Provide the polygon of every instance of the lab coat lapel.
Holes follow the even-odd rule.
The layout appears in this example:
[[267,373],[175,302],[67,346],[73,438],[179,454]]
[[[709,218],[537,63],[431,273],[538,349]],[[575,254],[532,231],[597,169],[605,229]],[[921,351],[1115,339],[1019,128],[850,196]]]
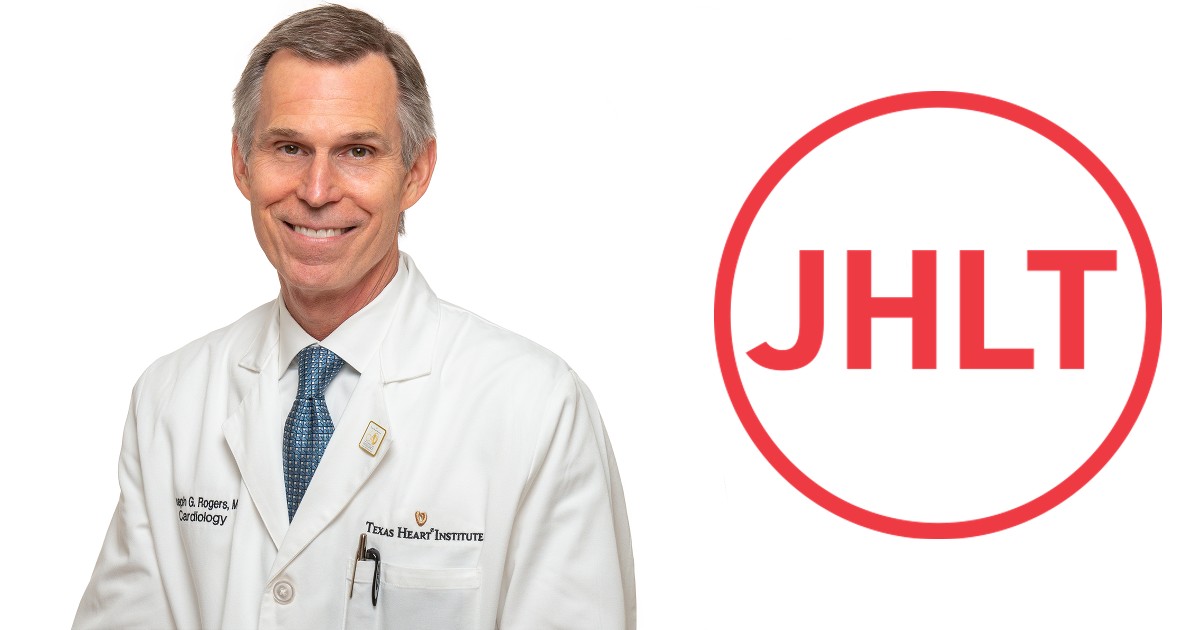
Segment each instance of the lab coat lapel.
[[253,384],[237,409],[224,423],[223,432],[253,503],[277,549],[281,544],[288,527],[283,479],[281,442],[282,438],[281,415],[278,398],[278,374],[276,346],[278,337],[276,311],[270,310],[271,315],[263,326],[259,335],[239,362],[237,369],[251,376]]
[[[275,579],[345,508],[360,491],[392,448],[395,439],[397,423],[407,421],[405,414],[422,390],[423,377],[432,372],[439,325],[439,308],[436,298],[410,258],[402,252],[397,280],[401,283],[396,309],[377,355],[363,371],[355,390],[343,414],[301,503],[284,537],[271,571],[271,579]],[[373,456],[358,445],[371,421],[386,431],[381,445]],[[278,483],[282,494],[282,472]],[[352,548],[355,541],[350,540],[347,548]]]
[[[334,520],[368,480],[390,449],[393,438],[376,358],[371,367],[364,371],[328,445],[283,540],[271,572],[273,579],[318,535]],[[386,431],[374,455],[359,446],[371,421]]]

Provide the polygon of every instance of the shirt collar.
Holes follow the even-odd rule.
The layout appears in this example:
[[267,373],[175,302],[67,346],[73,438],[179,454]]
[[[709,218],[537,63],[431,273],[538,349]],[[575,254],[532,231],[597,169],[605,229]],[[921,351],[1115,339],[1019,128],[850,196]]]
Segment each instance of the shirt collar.
[[388,330],[396,304],[401,293],[399,277],[403,272],[402,268],[389,282],[378,296],[335,329],[325,340],[318,342],[301,327],[287,309],[281,296],[277,301],[279,333],[279,378],[283,376],[301,350],[309,345],[318,344],[337,354],[348,365],[361,374],[370,359],[377,353]]

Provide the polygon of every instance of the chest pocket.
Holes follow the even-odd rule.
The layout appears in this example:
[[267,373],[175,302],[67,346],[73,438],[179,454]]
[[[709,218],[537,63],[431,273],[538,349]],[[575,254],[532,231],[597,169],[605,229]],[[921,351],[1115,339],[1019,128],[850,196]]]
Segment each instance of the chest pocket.
[[[372,584],[374,577],[374,561],[358,562],[354,576],[353,596],[347,600],[343,630],[407,629],[470,630],[478,628],[481,576],[479,568],[449,569],[421,569],[381,563],[379,591],[377,605],[372,605]],[[348,584],[354,567],[348,567],[346,579]]]

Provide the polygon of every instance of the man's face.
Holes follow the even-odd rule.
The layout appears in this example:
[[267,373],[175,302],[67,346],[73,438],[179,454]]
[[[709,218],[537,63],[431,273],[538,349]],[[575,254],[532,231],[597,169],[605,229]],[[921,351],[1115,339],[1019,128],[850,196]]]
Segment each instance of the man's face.
[[[371,54],[351,64],[313,63],[285,50],[271,57],[263,79],[261,101],[252,139],[235,139],[233,150],[234,175],[240,190],[250,202],[256,236],[264,252],[279,273],[284,294],[311,299],[328,298],[354,300],[356,296],[377,292],[390,276],[399,257],[396,240],[402,213],[423,195],[433,167],[433,146],[407,170],[402,162],[402,133],[397,114],[397,86],[392,67],[383,55]],[[242,161],[237,142],[252,142],[247,161]]]

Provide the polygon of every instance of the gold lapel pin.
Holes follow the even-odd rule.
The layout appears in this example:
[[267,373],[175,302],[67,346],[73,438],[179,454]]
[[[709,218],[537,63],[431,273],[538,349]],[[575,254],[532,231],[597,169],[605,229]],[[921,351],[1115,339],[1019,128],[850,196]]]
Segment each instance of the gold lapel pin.
[[371,456],[375,456],[383,442],[387,430],[374,421],[370,421],[359,443],[359,447]]

